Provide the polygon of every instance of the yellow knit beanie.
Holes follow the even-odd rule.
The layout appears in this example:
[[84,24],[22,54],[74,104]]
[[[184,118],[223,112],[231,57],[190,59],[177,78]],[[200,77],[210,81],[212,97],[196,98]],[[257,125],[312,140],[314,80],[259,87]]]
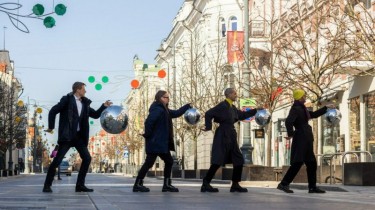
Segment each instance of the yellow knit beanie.
[[294,100],[298,100],[302,98],[305,94],[305,91],[301,89],[295,89],[293,92],[293,96]]

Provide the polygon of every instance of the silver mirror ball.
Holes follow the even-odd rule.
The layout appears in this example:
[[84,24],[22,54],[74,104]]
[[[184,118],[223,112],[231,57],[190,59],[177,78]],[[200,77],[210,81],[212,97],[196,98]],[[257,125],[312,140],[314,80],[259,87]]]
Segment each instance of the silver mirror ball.
[[261,109],[263,110],[258,110],[255,116],[255,120],[258,125],[263,126],[267,125],[270,121],[271,120],[271,116],[269,112],[265,109]]
[[184,114],[184,118],[187,123],[191,125],[194,125],[198,123],[200,119],[201,116],[199,111],[198,110],[194,108],[191,108],[187,110]]
[[113,134],[118,134],[122,132],[127,128],[128,124],[128,117],[125,112],[125,111],[121,106],[113,105],[108,107],[107,107],[102,113],[100,117],[100,122],[103,129],[107,132]]
[[328,109],[325,115],[325,118],[328,123],[328,124],[333,125],[335,125],[339,124],[340,121],[342,117],[341,112],[337,109]]

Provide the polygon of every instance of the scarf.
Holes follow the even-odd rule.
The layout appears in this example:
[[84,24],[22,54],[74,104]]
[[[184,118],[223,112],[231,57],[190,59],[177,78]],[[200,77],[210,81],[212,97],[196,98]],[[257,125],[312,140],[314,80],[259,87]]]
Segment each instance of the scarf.
[[305,105],[299,101],[295,100],[293,104],[293,106],[301,106],[304,110],[305,115],[307,119],[308,122],[311,118],[310,114]]

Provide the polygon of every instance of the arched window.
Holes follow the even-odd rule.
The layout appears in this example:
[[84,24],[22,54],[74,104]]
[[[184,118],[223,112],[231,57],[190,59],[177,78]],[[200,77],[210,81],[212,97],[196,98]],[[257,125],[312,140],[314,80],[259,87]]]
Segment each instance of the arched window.
[[219,29],[221,32],[222,37],[225,37],[226,35],[226,28],[225,19],[224,18],[220,18],[220,22],[219,25],[220,25]]
[[233,15],[230,19],[229,24],[231,28],[229,29],[232,31],[237,31],[237,18],[234,16]]

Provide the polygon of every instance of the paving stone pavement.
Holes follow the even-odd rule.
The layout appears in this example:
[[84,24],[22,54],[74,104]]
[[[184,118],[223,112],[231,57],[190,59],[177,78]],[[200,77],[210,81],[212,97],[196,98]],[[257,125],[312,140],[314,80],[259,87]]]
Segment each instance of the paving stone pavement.
[[351,186],[334,185],[336,186],[320,185],[329,191],[325,194],[309,194],[304,184],[295,184],[291,186],[295,193],[287,194],[276,189],[277,182],[256,182],[248,181],[240,183],[249,189],[249,193],[229,193],[230,181],[213,181],[212,185],[219,188],[219,193],[200,193],[201,180],[193,180],[175,179],[172,183],[181,190],[177,193],[161,193],[162,179],[158,178],[145,178],[145,185],[152,190],[148,193],[132,193],[132,186],[135,178],[124,176],[120,174],[87,174],[86,185],[95,189],[93,193],[78,193],[74,192],[77,173],[69,177],[63,177],[62,181],[55,180],[52,188],[54,193],[41,193],[45,174],[20,174],[22,175],[6,178],[0,178],[0,209],[101,209],[105,210],[120,209],[161,209],[165,210],[174,209],[182,210],[187,209],[229,209],[273,209],[333,209],[348,210],[375,209],[375,187]]

